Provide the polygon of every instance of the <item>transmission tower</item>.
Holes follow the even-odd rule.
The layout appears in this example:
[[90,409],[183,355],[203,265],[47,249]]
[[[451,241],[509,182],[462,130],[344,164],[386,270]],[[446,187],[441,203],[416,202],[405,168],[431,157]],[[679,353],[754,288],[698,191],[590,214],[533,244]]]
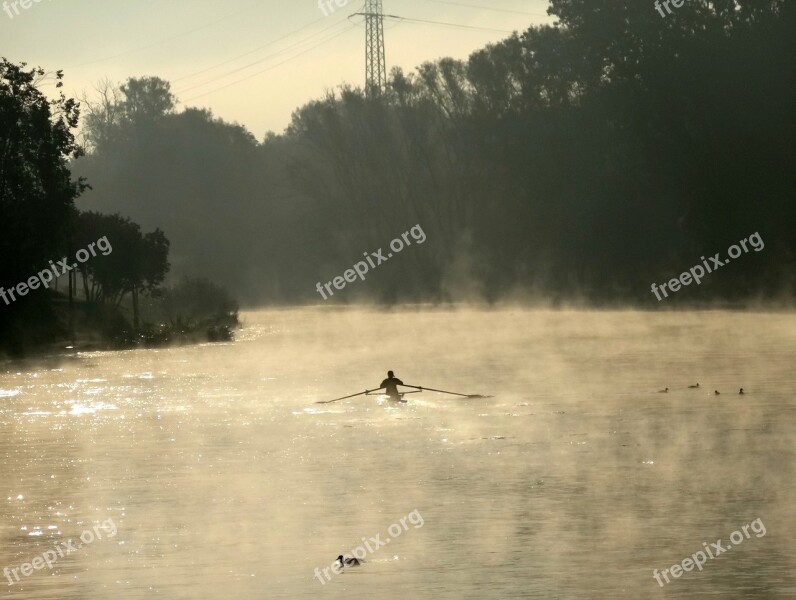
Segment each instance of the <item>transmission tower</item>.
[[385,90],[387,81],[383,18],[384,18],[382,0],[366,0],[364,15],[366,19],[366,91],[368,95],[378,95]]

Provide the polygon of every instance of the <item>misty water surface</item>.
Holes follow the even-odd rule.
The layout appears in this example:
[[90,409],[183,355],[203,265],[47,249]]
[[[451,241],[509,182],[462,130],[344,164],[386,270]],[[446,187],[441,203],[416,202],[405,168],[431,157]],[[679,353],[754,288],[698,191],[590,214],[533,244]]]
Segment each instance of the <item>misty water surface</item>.
[[[249,313],[235,343],[153,350],[85,353],[60,362],[6,363],[0,386],[0,567],[18,567],[60,542],[110,518],[118,529],[115,537],[96,541],[12,586],[3,581],[1,597],[38,599],[239,598],[794,598],[794,464],[796,331],[792,315],[711,312],[665,313],[502,310],[414,310],[306,309]],[[664,569],[759,517],[767,530],[661,589],[652,577],[653,569]],[[370,537],[385,538],[388,527],[414,510],[423,520],[371,555],[366,565],[322,585],[313,574]],[[314,403],[378,386],[389,368],[407,383],[494,396],[483,400],[428,393],[412,395],[408,405],[393,405],[368,396],[323,406]]]

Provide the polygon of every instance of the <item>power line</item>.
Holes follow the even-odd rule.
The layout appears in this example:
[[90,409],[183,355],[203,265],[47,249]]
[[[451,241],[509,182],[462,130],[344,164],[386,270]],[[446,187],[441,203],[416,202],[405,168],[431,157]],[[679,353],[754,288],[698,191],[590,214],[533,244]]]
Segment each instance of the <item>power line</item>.
[[518,14],[530,16],[548,17],[550,15],[544,14],[513,10],[482,6],[480,5],[467,4],[445,0],[425,0],[427,1],[441,4],[445,4],[470,8],[500,12]]
[[[394,15],[382,14],[382,18],[388,18],[408,22],[415,22],[427,24],[434,24],[444,26],[459,28],[471,29],[505,33],[511,34],[513,31],[499,29],[479,27],[477,26],[463,25],[454,23],[417,19]],[[366,13],[355,13],[349,16],[363,16],[368,17],[371,13]]]
[[257,52],[289,37],[305,29],[326,19],[322,18],[305,25],[275,40],[269,42],[252,50],[236,56],[230,59],[211,66],[176,79],[173,79],[172,82],[176,82],[191,78],[195,76],[225,65],[244,57]]
[[433,24],[450,27],[470,29],[506,33],[511,34],[513,31],[492,28],[464,25],[453,23],[410,18],[406,17],[397,17],[390,15],[384,15],[385,18],[396,18],[404,21],[428,24]]
[[[212,21],[201,26],[154,43],[93,61],[68,67],[73,68],[94,64],[155,47],[194,33],[236,16],[261,3],[257,2],[237,12]],[[274,53],[221,75],[183,89],[178,93],[183,93],[209,84],[273,58],[307,42],[313,38],[339,26],[344,21],[342,20]],[[284,61],[240,79],[187,99],[186,102],[194,100],[227,88],[283,65],[325,43],[346,33],[357,25],[352,26],[324,39]],[[298,33],[318,23],[324,19],[319,19],[259,47],[216,64],[173,80],[175,82],[192,78],[250,55]],[[504,33],[510,34],[515,32],[507,30],[412,18],[393,15],[383,15],[383,17],[397,20],[396,26],[403,22],[427,24],[448,27]],[[536,16],[540,15],[505,9],[493,9],[488,7],[458,3],[447,0],[427,0],[432,2],[476,8]]]
[[246,77],[209,91],[187,99],[183,102],[188,102],[211,94],[248,80],[256,76],[276,68],[302,55],[327,42],[337,38],[357,27],[356,25],[352,25],[345,30],[325,39],[288,59],[265,69],[252,74]]
[[278,67],[312,50],[317,47],[346,33],[355,27],[352,25],[347,29],[332,36],[330,36],[305,50],[281,62],[243,78],[204,93],[188,98],[185,102],[191,101],[219,91],[248,80],[256,76]]
[[300,46],[313,38],[341,25],[346,19],[338,21],[332,25],[317,32],[295,43],[255,61],[222,74],[202,82],[190,86],[181,90],[176,93],[183,93],[201,87],[219,80],[256,65],[288,51],[295,47]]

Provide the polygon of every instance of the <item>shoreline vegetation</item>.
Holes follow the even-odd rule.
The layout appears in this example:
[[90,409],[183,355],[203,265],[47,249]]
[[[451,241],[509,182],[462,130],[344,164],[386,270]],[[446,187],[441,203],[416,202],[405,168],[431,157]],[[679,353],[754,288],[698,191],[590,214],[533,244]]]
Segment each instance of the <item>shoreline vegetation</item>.
[[[137,328],[133,326],[134,318],[131,304],[110,305],[72,298],[71,309],[68,295],[50,290],[45,296],[14,315],[0,344],[0,359],[24,359],[36,356],[65,354],[83,351],[116,350],[233,341],[235,330],[241,326],[237,305],[224,290],[205,280],[197,279],[187,279],[172,288],[166,288],[141,306],[140,322]],[[188,298],[191,292],[196,293],[194,297]]]
[[[84,177],[73,178],[71,162],[84,154],[84,147],[77,143],[74,133],[80,118],[80,103],[61,94],[56,99],[49,99],[36,87],[45,73],[41,68],[26,70],[24,63],[16,65],[3,58],[0,62],[0,168],[0,328],[0,358],[23,358],[56,350],[133,348],[231,340],[238,322],[238,304],[224,288],[206,278],[186,277],[171,286],[164,284],[171,267],[169,256],[171,243],[160,227],[146,233],[127,216],[78,210],[75,202],[91,186]],[[63,72],[55,72],[56,88],[62,88]]]

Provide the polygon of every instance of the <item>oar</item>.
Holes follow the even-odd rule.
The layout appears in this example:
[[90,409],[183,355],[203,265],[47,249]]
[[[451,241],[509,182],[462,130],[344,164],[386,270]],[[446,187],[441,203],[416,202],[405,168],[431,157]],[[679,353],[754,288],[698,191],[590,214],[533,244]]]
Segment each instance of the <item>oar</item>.
[[488,396],[484,396],[479,394],[465,394],[436,389],[425,387],[411,385],[407,384],[402,384],[406,387],[409,387],[424,391],[424,390],[447,394],[460,396],[468,398],[488,398]]
[[359,393],[339,398],[333,400],[325,401],[319,401],[315,404],[323,404],[332,403],[338,401],[355,397],[368,394],[372,392],[384,388],[378,388],[373,390],[367,390],[364,392]]

